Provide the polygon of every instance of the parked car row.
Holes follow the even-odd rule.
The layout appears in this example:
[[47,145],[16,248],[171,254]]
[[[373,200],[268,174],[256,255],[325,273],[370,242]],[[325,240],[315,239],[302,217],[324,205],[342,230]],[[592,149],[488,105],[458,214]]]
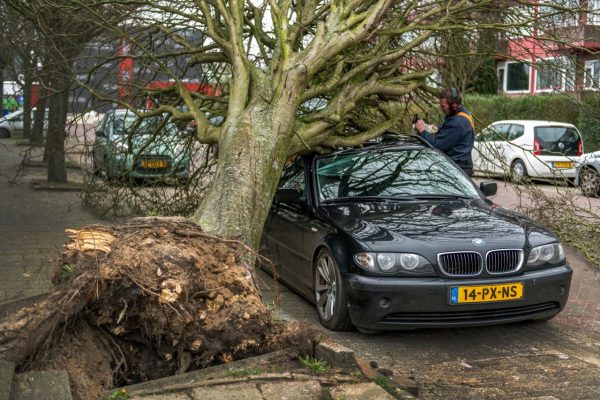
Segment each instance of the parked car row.
[[505,120],[492,123],[477,134],[474,148],[472,153],[474,168],[476,174],[508,177],[517,184],[527,178],[536,179],[566,179],[581,187],[583,194],[590,196],[600,196],[599,152],[584,155],[583,139],[577,128],[572,124],[550,121],[522,120]]

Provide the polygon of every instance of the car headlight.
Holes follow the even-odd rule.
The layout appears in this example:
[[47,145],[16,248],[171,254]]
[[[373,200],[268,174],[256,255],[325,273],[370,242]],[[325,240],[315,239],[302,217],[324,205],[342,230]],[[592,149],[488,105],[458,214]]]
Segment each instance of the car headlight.
[[115,150],[120,153],[127,153],[128,151],[128,146],[126,142],[119,142],[115,143]]
[[376,272],[392,273],[402,271],[422,274],[434,272],[432,265],[423,257],[417,254],[409,253],[368,253],[359,253],[354,256],[354,260],[357,265],[365,269]]
[[547,264],[557,264],[565,261],[565,256],[564,251],[560,243],[554,243],[550,244],[536,247],[532,248],[527,261],[527,266],[532,267],[538,267]]

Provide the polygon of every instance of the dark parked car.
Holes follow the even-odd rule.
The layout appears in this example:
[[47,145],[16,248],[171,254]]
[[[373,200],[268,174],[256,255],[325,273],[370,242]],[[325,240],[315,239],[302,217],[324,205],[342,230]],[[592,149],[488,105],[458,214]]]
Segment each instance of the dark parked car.
[[331,330],[344,330],[354,325],[363,332],[422,327],[457,327],[487,325],[527,320],[547,320],[559,313],[567,303],[572,273],[557,237],[541,225],[522,215],[499,207],[485,197],[497,193],[495,182],[482,182],[479,188],[443,154],[416,138],[400,137],[392,142],[384,142],[359,149],[349,149],[326,155],[308,155],[300,157],[285,168],[264,230],[263,243],[277,267],[281,279],[294,290],[315,303],[321,323]]

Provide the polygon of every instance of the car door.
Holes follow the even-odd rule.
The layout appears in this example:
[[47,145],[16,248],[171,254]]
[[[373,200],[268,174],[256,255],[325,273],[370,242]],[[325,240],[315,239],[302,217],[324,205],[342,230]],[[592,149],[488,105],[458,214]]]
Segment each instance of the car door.
[[12,131],[14,135],[19,137],[22,136],[24,128],[23,129],[24,123],[23,125],[24,119],[23,112],[21,112],[12,118],[11,118],[9,122],[11,127],[11,131]]
[[307,234],[311,233],[310,214],[308,203],[308,193],[306,171],[303,158],[299,158],[294,164],[285,170],[277,189],[295,189],[302,193],[301,200],[293,204],[278,202],[275,198],[269,217],[265,232],[267,244],[271,253],[275,253],[274,258],[279,267],[279,272],[283,280],[302,293],[308,296],[310,292],[311,279],[307,279],[312,273],[311,257],[312,253],[306,250],[304,241]]
[[506,141],[503,142],[503,148],[501,152],[503,159],[503,164],[509,169],[514,159],[519,159],[523,160],[526,156],[527,150],[526,151],[524,132],[525,134],[525,125],[513,123],[507,132]]
[[477,139],[479,139],[476,143],[477,161],[474,160],[474,165],[476,169],[485,172],[497,174],[504,174],[503,163],[503,136],[506,137],[506,133],[510,128],[510,124],[503,124],[493,124],[484,129]]

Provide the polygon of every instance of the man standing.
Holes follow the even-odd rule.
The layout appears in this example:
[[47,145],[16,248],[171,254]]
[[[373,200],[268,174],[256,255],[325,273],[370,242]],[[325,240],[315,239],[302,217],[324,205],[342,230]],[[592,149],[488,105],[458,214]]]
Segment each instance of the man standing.
[[419,119],[415,124],[415,128],[423,138],[448,156],[466,173],[471,177],[473,174],[473,166],[471,154],[474,144],[474,124],[473,119],[469,111],[461,105],[462,99],[458,89],[454,88],[442,90],[439,96],[439,102],[441,109],[445,115],[445,120],[436,135],[432,135],[427,129],[425,122]]

